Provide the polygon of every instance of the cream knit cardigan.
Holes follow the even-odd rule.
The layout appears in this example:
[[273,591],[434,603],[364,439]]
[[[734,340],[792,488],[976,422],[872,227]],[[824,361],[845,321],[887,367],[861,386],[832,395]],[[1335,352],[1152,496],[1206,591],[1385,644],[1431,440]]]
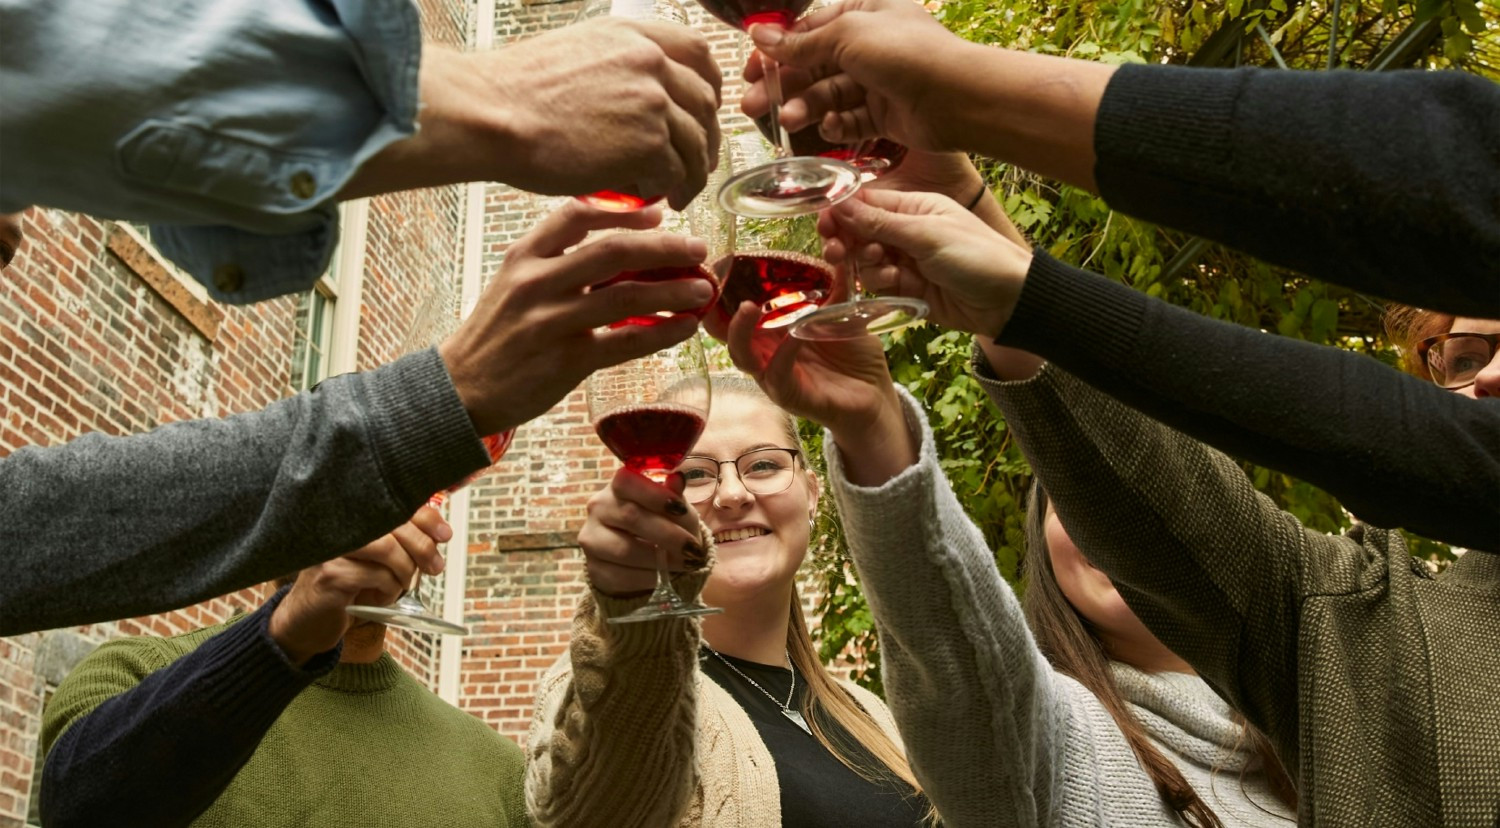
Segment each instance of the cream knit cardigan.
[[[569,653],[550,668],[541,681],[527,745],[529,757],[526,781],[527,809],[538,828],[661,828],[674,825],[684,828],[775,828],[781,824],[779,786],[775,764],[748,715],[732,696],[696,668],[701,635],[696,618],[611,626],[600,620],[641,606],[645,599],[622,601],[594,592],[584,597],[575,616]],[[845,681],[843,686],[898,746],[902,744],[889,711],[877,695]],[[677,577],[675,584],[686,600],[700,592],[707,569]]]

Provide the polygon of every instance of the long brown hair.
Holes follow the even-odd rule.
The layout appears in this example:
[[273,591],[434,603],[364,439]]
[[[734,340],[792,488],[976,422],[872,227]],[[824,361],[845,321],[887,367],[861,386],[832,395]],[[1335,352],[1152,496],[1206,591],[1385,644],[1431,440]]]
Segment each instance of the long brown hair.
[[1400,353],[1400,366],[1404,371],[1431,381],[1430,370],[1417,353],[1416,346],[1425,338],[1449,332],[1455,320],[1455,315],[1394,303],[1387,305],[1383,320],[1387,336]]
[[[826,669],[811,638],[795,585],[790,603],[787,648],[792,664],[805,683],[807,693],[802,704],[802,711],[816,739],[843,764],[866,779],[877,781],[894,777],[921,794],[921,789],[903,752],[864,708],[860,706]],[[734,395],[755,400],[776,410],[790,445],[801,447],[795,421],[791,415],[776,406],[752,380],[740,374],[716,373],[711,377],[714,396]],[[840,739],[834,738],[828,726],[830,722],[842,730],[879,764],[874,768]]]
[[[1164,802],[1187,823],[1198,828],[1223,828],[1223,823],[1187,781],[1175,764],[1151,742],[1114,680],[1103,643],[1093,625],[1076,610],[1063,593],[1057,582],[1045,536],[1047,494],[1035,480],[1031,488],[1026,518],[1027,548],[1022,568],[1022,608],[1040,650],[1056,670],[1076,680],[1092,693],[1110,714]],[[1296,790],[1263,734],[1243,720],[1241,742],[1260,757],[1272,792],[1289,808],[1296,811]]]

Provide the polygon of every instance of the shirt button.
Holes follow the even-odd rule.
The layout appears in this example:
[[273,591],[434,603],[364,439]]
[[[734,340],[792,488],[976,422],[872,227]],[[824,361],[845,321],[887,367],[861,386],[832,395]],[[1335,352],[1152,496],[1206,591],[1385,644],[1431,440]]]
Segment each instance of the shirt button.
[[212,274],[214,286],[223,293],[233,293],[238,291],[242,288],[244,280],[244,272],[240,266],[233,264],[226,264],[216,267]]
[[306,200],[312,198],[316,193],[316,181],[312,174],[306,171],[298,171],[290,177],[290,191],[298,198]]

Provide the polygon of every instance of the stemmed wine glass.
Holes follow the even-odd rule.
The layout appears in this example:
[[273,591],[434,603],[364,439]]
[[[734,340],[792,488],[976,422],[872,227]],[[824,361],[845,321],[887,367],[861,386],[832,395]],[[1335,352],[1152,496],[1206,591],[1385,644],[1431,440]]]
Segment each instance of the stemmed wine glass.
[[[720,282],[719,301],[711,311],[711,333],[722,335],[739,306],[747,300],[758,304],[763,314],[758,327],[768,329],[787,327],[827,302],[831,295],[834,275],[832,268],[820,259],[795,251],[770,249],[759,241],[761,234],[777,229],[796,230],[786,222],[805,221],[807,236],[813,237],[812,216],[775,221],[748,219],[726,211],[709,209],[700,212],[699,234],[708,239],[714,271]],[[726,135],[721,149],[719,171],[731,177],[755,164],[764,144],[754,132],[738,131]]]
[[[687,12],[677,0],[587,0],[574,19],[574,24],[588,20],[609,17],[637,20],[654,20],[674,23],[686,26],[689,22]],[[638,193],[610,190],[601,190],[577,198],[597,208],[614,212],[634,212],[662,200],[662,194],[642,198]]]
[[[697,333],[689,339],[649,356],[595,371],[586,381],[586,395],[590,419],[601,441],[629,468],[660,484],[681,462],[701,434],[707,420],[711,396],[706,359]],[[685,601],[672,588],[664,549],[657,548],[657,584],[645,605],[625,615],[608,619],[612,623],[627,623],[666,618],[713,614],[723,610]]]
[[[846,199],[857,190],[861,182],[861,171],[854,165],[837,157],[798,154],[791,138],[779,120],[782,95],[779,64],[761,53],[761,59],[770,106],[766,121],[778,157],[764,164],[740,171],[726,182],[717,193],[722,209],[741,216],[767,218],[804,214],[828,208]],[[728,25],[746,32],[754,23],[788,28],[808,7],[812,0],[698,0],[705,10]]]
[[[456,635],[468,635],[468,629],[431,611],[420,598],[421,575],[419,571],[412,587],[389,606],[353,605],[345,609],[349,615],[365,620],[422,632]],[[432,292],[415,315],[415,321],[397,352],[403,353],[437,343],[457,326],[456,297],[451,289],[445,288]],[[428,505],[441,511],[448,493],[455,492],[486,474],[504,456],[515,434],[512,430],[484,437],[482,441],[491,461],[491,466],[477,472],[443,491],[434,494],[429,498]]]

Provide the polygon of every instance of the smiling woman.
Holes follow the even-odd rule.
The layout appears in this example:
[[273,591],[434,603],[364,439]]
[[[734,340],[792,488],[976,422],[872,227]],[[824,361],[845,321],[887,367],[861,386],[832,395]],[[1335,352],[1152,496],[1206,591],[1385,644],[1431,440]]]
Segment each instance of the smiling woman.
[[[794,421],[743,376],[713,377],[714,406],[702,437],[665,488],[624,470],[592,500],[580,540],[592,589],[575,616],[571,652],[543,678],[529,740],[528,805],[537,825],[686,826],[853,825],[910,827],[928,822],[930,810],[910,770],[890,716],[881,700],[859,687],[833,678],[817,658],[795,588],[796,573],[806,556],[821,484],[803,462]],[[724,613],[698,620],[672,619],[620,627],[603,623],[647,600],[657,546],[667,549],[677,575],[673,584],[686,601],[698,594]]]

